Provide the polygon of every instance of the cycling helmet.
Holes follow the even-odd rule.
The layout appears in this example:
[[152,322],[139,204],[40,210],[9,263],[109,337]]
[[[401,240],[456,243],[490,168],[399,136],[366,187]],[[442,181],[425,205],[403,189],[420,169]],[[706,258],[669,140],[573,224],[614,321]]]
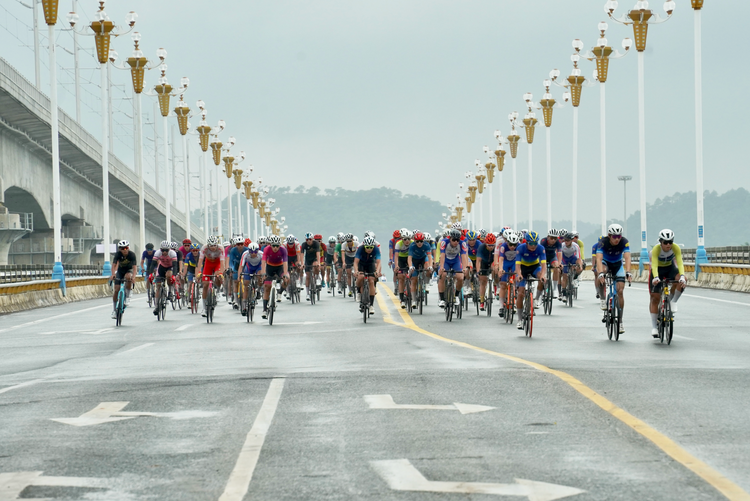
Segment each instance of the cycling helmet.
[[154,244],[152,243],[147,243],[146,245],[146,249],[149,250],[153,250],[154,248]]
[[550,229],[549,230],[547,236],[550,237],[558,237],[560,234],[557,229],[552,228]]
[[268,241],[270,245],[281,245],[281,238],[277,235],[272,235],[268,237]]
[[196,250],[200,250],[200,245],[196,243],[192,243],[190,246],[190,251]]
[[171,242],[171,244],[170,244],[172,249],[177,250],[179,246],[177,242]]
[[445,229],[443,232],[443,237],[449,237],[451,230],[452,229]]
[[295,239],[294,235],[290,234],[291,235],[288,235],[286,239],[286,243],[291,245],[295,243]]
[[371,236],[374,240],[375,236],[375,232],[371,230],[370,230],[366,232],[366,235]]
[[418,229],[414,229],[413,231],[412,229],[412,235],[415,235],[420,232]]
[[374,246],[375,244],[375,239],[371,236],[367,236],[369,237],[364,238],[363,243],[364,246]]
[[252,240],[250,238],[246,238],[244,241],[244,245],[247,247],[248,246],[252,243]]
[[540,238],[538,233],[534,231],[531,231],[526,234],[526,238],[527,244],[532,245],[536,245],[540,242],[539,241]]
[[613,236],[622,236],[623,232],[623,228],[621,225],[614,223],[615,224],[611,224],[608,228],[608,235]]
[[122,240],[118,242],[117,247],[120,248],[124,248],[129,247],[129,242],[126,240]]
[[487,235],[488,234],[487,230],[483,229],[481,229],[480,228],[479,233],[480,238],[484,239]]
[[452,229],[455,229],[460,231],[462,228],[462,226],[460,222],[456,222],[452,224]]
[[353,236],[353,239],[352,239],[355,244],[358,244],[359,240],[357,236]]
[[451,229],[449,233],[449,237],[451,238],[460,239],[461,237],[461,231],[457,229]]
[[395,230],[393,233],[393,239],[399,239],[401,235],[400,234],[400,230]]
[[267,243],[267,238],[265,236],[261,235],[258,238],[259,243],[262,244]]
[[242,243],[244,243],[244,239],[240,236],[237,236],[232,239],[232,244],[235,245]]
[[250,243],[249,247],[249,252],[252,253],[256,253],[259,251],[259,247],[258,244],[254,243]]
[[660,242],[666,241],[670,241],[670,242],[674,241],[674,233],[672,230],[668,229],[662,229],[659,234],[659,238]]
[[557,229],[558,235],[559,236],[563,236],[568,233],[568,230],[563,228],[558,230]]
[[410,240],[412,237],[413,236],[411,231],[408,230],[404,231],[402,229],[401,235],[402,239],[406,240]]
[[345,234],[343,232],[339,232],[338,234],[337,232],[337,238],[341,239]]
[[321,234],[315,234],[314,237],[314,239],[319,241],[323,238]]
[[218,245],[219,242],[217,237],[212,235],[207,238],[207,245],[211,246]]
[[529,231],[528,229],[522,229],[521,232],[521,234],[525,236],[526,235],[530,232]]
[[574,236],[574,234],[569,232],[570,233],[565,234],[563,238],[566,240],[573,240]]
[[312,234],[314,233],[309,232],[305,233],[305,240],[309,239],[313,239],[314,235]]
[[400,234],[403,235],[404,231],[405,232],[409,230],[407,228],[403,228],[400,230]]
[[466,238],[469,240],[476,240],[477,238],[477,232],[473,231],[468,231],[466,234]]
[[230,246],[230,242],[229,241],[225,241],[221,244],[225,247],[226,247]]
[[337,240],[335,236],[330,236],[328,239],[329,244],[331,243],[335,243]]
[[188,246],[192,243],[191,240],[192,239],[187,238],[182,241],[183,245]]
[[504,235],[506,235],[504,237],[506,241],[509,245],[518,245],[520,241],[519,235],[517,233],[510,231],[506,231]]
[[579,232],[577,231],[572,231],[573,236],[575,237],[579,237]]
[[160,243],[160,248],[163,249],[170,249],[171,247],[171,246],[170,242],[165,240]]
[[433,239],[430,233],[424,233],[424,239],[427,241],[432,241]]
[[485,240],[485,245],[495,245],[497,240],[496,239],[495,235],[491,233],[490,233],[486,235]]
[[417,242],[422,242],[425,240],[425,236],[423,233],[419,232],[417,232],[414,236],[414,241]]
[[511,230],[511,227],[509,226],[504,226],[502,230],[501,229],[501,234],[503,234],[503,233]]
[[351,241],[355,238],[354,237],[351,233],[347,233],[345,236],[345,240],[347,241]]

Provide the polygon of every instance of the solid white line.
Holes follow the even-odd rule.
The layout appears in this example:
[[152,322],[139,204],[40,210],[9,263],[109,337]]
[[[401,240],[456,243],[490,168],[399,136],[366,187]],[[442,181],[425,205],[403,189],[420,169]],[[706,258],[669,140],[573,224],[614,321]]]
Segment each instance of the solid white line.
[[[727,300],[696,295],[684,293],[683,292],[682,297],[688,297],[708,300],[727,303],[740,305],[745,306],[750,306],[750,303]],[[650,290],[647,288],[636,287],[635,290],[648,291]],[[728,292],[734,292],[733,290]]]
[[[186,324],[184,325],[179,327],[174,331],[183,331],[194,325],[195,324]],[[195,325],[197,325],[196,323]]]
[[48,321],[63,317],[85,312],[97,309],[112,306],[109,303],[102,305],[88,308],[71,312],[54,316],[48,317],[18,325],[10,327],[4,329],[0,329],[0,332],[3,332],[23,327],[29,326]]
[[284,384],[284,379],[274,378],[271,383],[261,408],[241,450],[235,466],[230,476],[224,492],[218,501],[242,501],[248,490],[254,470],[257,464],[264,441],[280,399]]
[[41,378],[43,379],[39,379],[30,381],[16,385],[0,389],[0,394],[16,389],[33,385],[38,383],[44,381],[45,378]]
[[152,345],[154,345],[154,343],[147,343],[134,348],[133,348],[117,354],[118,355],[122,355],[128,353],[129,353],[143,349]]

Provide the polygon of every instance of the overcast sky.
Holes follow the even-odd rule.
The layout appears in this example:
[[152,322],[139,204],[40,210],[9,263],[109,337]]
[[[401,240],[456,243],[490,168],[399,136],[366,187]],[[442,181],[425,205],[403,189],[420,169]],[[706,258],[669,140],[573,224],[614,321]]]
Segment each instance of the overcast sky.
[[[270,1],[110,0],[106,10],[114,22],[123,22],[126,11],[137,10],[143,50],[152,59],[158,46],[168,49],[169,81],[176,85],[182,75],[192,79],[186,99],[192,108],[198,98],[206,102],[212,127],[220,117],[228,122],[225,137],[233,134],[266,184],[364,189],[382,185],[452,203],[465,170],[474,170],[474,159],[484,160],[483,145],[495,146],[494,129],[509,134],[508,112],[525,113],[522,97],[526,91],[541,99],[543,78],[555,67],[566,77],[571,69],[572,40],[579,37],[589,49],[598,39],[597,22],[604,20],[603,1],[409,0],[276,0]],[[693,13],[688,0],[680,0],[672,20],[650,28],[646,56],[647,201],[695,188]],[[703,15],[703,57],[706,190],[722,191],[750,185],[746,147],[750,101],[745,97],[750,74],[745,53],[750,2],[707,0]],[[607,85],[608,209],[611,217],[622,216],[622,184],[617,175],[633,175],[628,191],[628,212],[638,207],[637,57],[634,48],[628,57],[611,62]],[[599,221],[599,88],[584,88],[580,111],[579,220]],[[572,106],[556,110],[551,132],[555,219],[569,219],[572,166]],[[0,12],[2,55],[33,81],[33,52],[21,43],[32,39],[13,16],[30,21],[31,11],[14,0],[3,0]],[[535,220],[546,215],[546,140],[540,125],[533,147]],[[527,217],[527,145],[523,144],[518,155],[519,220]],[[632,29],[610,22],[607,38],[616,49],[624,37],[633,38]],[[97,11],[95,0],[78,0],[82,21]],[[510,161],[505,172],[505,215],[511,215]],[[128,36],[112,44],[123,58],[133,50]],[[71,93],[60,90],[62,106],[73,114]],[[129,93],[128,73],[116,71],[115,80]],[[122,140],[115,149],[125,162],[132,163]],[[57,43],[71,48],[71,36],[60,32]],[[583,75],[590,78],[594,64],[583,62]],[[61,0],[61,19],[70,8],[71,0]],[[70,67],[69,56],[61,50],[61,66]],[[98,122],[93,115],[83,121],[94,130]],[[619,10],[622,14],[635,2],[621,1]],[[152,86],[159,75],[151,71],[146,82]],[[98,83],[98,74],[89,70],[86,77]],[[662,1],[650,4],[662,16]],[[561,102],[562,89],[554,88],[553,96]],[[94,66],[88,54],[82,55],[88,67]],[[86,37],[81,44],[93,47],[93,39]],[[91,100],[99,91],[89,85]],[[147,97],[145,110],[153,106]]]

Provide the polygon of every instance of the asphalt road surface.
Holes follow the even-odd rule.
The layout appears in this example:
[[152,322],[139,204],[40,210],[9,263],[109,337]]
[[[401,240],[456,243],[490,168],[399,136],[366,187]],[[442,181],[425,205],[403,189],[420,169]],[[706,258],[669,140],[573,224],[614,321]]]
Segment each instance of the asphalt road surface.
[[110,318],[111,300],[97,300],[0,316],[0,501],[18,499],[147,500],[521,500],[750,500],[750,295],[690,288],[680,301],[673,342],[669,347],[651,338],[645,285],[626,287],[625,332],[618,342],[608,341],[591,283],[583,283],[573,309],[556,302],[549,318],[538,310],[532,339],[497,317],[465,311],[463,319],[446,322],[434,289],[423,315],[403,313],[382,283],[374,315],[365,325],[353,299],[325,294],[317,305],[280,303],[273,327],[257,315],[252,325],[221,301],[212,324],[186,310],[168,311],[165,322],[157,322],[142,296],[135,296],[120,328]]

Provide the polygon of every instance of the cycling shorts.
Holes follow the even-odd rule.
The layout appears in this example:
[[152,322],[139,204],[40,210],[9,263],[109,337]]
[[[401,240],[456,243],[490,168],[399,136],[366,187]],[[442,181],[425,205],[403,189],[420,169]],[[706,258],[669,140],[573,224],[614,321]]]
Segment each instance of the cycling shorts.
[[170,267],[166,268],[162,266],[159,264],[156,270],[157,271],[157,275],[155,278],[155,282],[158,283],[162,282],[166,277],[167,272],[173,269]]
[[410,275],[413,279],[414,278],[418,277],[419,273],[423,271],[426,263],[426,260],[414,260],[413,258],[412,263],[415,269],[414,270]]
[[443,270],[447,271],[452,270],[458,273],[462,273],[463,271],[460,259],[455,259],[455,260],[451,262],[452,261],[445,260],[443,266]]
[[288,259],[288,265],[290,268],[296,264],[298,260],[296,255],[292,256],[288,256],[287,261]]
[[[679,275],[679,271],[677,267],[674,263],[670,263],[670,266],[662,267],[657,267],[658,277],[662,280],[675,280]],[[649,279],[650,289],[652,293],[661,293],[663,286],[663,282],[661,282],[655,286],[651,285],[654,278],[653,273],[653,268],[649,273]]]
[[127,268],[123,267],[118,267],[115,277],[114,282],[117,286],[118,285],[122,284],[125,280],[125,276],[132,271],[130,267]]
[[503,261],[503,272],[501,275],[500,282],[508,282],[510,275],[515,274],[515,261],[507,262],[509,261]]
[[264,282],[269,283],[273,282],[275,278],[283,278],[283,265],[279,266],[274,266],[266,265],[266,274]]
[[521,272],[522,280],[518,283],[518,287],[526,287],[526,277],[532,276],[538,278],[541,273],[541,265],[533,265],[529,266],[521,265]]
[[614,262],[609,262],[603,260],[602,263],[606,268],[615,278],[615,282],[625,282],[626,275],[624,266],[622,261]]
[[206,260],[204,263],[203,272],[203,281],[207,282],[211,280],[211,275],[218,275],[221,267],[221,261],[217,260],[213,261]]

